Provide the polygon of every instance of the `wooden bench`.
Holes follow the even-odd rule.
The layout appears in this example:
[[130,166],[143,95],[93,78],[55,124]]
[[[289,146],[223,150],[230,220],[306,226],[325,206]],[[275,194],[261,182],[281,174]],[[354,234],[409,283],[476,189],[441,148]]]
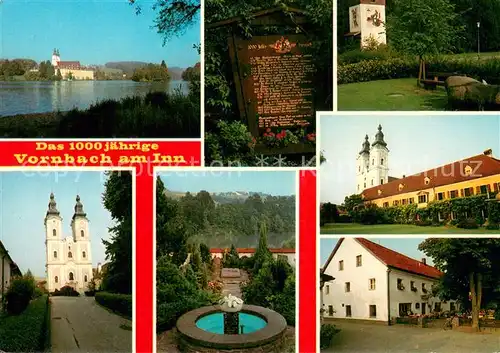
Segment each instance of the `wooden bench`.
[[432,72],[430,72],[425,75],[429,78],[427,78],[419,80],[420,83],[424,85],[424,88],[429,89],[434,89],[438,86],[443,86],[445,85],[445,81],[448,77],[453,76],[462,76],[461,74],[455,73]]

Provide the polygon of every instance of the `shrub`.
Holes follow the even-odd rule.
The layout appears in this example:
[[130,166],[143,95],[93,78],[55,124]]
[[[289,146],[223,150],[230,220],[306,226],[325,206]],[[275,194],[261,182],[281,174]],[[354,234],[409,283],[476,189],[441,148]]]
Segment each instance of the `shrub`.
[[489,230],[499,230],[500,228],[500,224],[496,223],[490,223],[485,227]]
[[337,223],[351,223],[352,221],[351,217],[349,215],[345,214],[340,214],[336,222]]
[[96,293],[95,290],[89,290],[84,292],[85,296],[86,296],[90,297],[95,296]]
[[47,341],[49,333],[48,325],[50,316],[49,313],[50,309],[47,294],[31,302],[24,312],[21,315],[0,317],[0,351],[13,352],[39,352],[44,351],[47,346]]
[[205,304],[201,302],[195,297],[187,297],[177,301],[166,303],[162,303],[157,306],[157,332],[162,332],[170,329],[174,327],[178,318],[187,312],[199,308]]
[[320,347],[321,349],[325,349],[329,348],[333,339],[333,338],[340,330],[335,327],[334,325],[326,324],[327,325],[322,325],[320,331]]
[[466,218],[468,219],[460,220],[457,225],[458,228],[469,229],[475,229],[479,228],[479,226],[476,221],[477,220],[470,218]]
[[132,294],[122,294],[103,292],[99,292],[95,294],[95,300],[101,305],[109,309],[114,312],[125,316],[130,319],[132,319]]
[[8,313],[12,315],[17,315],[23,312],[28,306],[30,302],[34,295],[35,290],[35,286],[34,281],[28,278],[21,277],[23,278],[17,278],[13,280],[6,294],[6,301],[7,303],[6,308]]
[[73,287],[67,286],[63,286],[65,287],[61,287],[58,291],[57,288],[53,293],[52,291],[51,296],[66,296],[75,297],[80,295]]
[[428,220],[416,220],[415,223],[415,225],[420,226],[431,226],[432,224],[432,222]]

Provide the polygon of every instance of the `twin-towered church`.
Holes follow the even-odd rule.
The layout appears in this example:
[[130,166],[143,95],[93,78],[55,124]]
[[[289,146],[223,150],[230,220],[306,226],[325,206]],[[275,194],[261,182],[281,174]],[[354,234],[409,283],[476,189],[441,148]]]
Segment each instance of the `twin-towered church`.
[[63,220],[58,210],[54,195],[55,194],[51,193],[44,223],[46,235],[46,261],[47,289],[52,292],[65,286],[70,286],[80,292],[86,291],[93,276],[91,252],[91,244],[89,230],[89,220],[88,220],[79,196],[76,197],[76,203],[74,207],[74,214],[71,221],[72,236],[64,237],[63,230]]

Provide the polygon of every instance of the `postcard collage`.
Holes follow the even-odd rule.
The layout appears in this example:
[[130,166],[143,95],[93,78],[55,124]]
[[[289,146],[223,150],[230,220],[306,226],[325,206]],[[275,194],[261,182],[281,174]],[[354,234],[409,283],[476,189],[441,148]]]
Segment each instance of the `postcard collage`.
[[407,353],[500,353],[500,21],[500,0],[0,0],[0,352],[102,353],[106,352],[227,353]]

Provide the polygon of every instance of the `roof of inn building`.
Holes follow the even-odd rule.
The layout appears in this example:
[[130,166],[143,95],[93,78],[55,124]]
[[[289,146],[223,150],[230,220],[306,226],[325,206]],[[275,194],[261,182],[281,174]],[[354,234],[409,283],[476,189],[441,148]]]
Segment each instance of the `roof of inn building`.
[[[357,242],[380,261],[388,267],[415,274],[436,279],[442,276],[443,273],[436,268],[385,247],[363,238],[353,238]],[[340,238],[329,257],[323,268],[326,269],[344,240],[344,238]]]
[[492,175],[500,174],[500,161],[492,156],[492,150],[488,149],[482,154],[474,156],[413,175],[390,181],[388,183],[366,189],[362,193],[363,200],[367,201],[390,196],[427,189],[435,187],[457,183],[475,179]]

